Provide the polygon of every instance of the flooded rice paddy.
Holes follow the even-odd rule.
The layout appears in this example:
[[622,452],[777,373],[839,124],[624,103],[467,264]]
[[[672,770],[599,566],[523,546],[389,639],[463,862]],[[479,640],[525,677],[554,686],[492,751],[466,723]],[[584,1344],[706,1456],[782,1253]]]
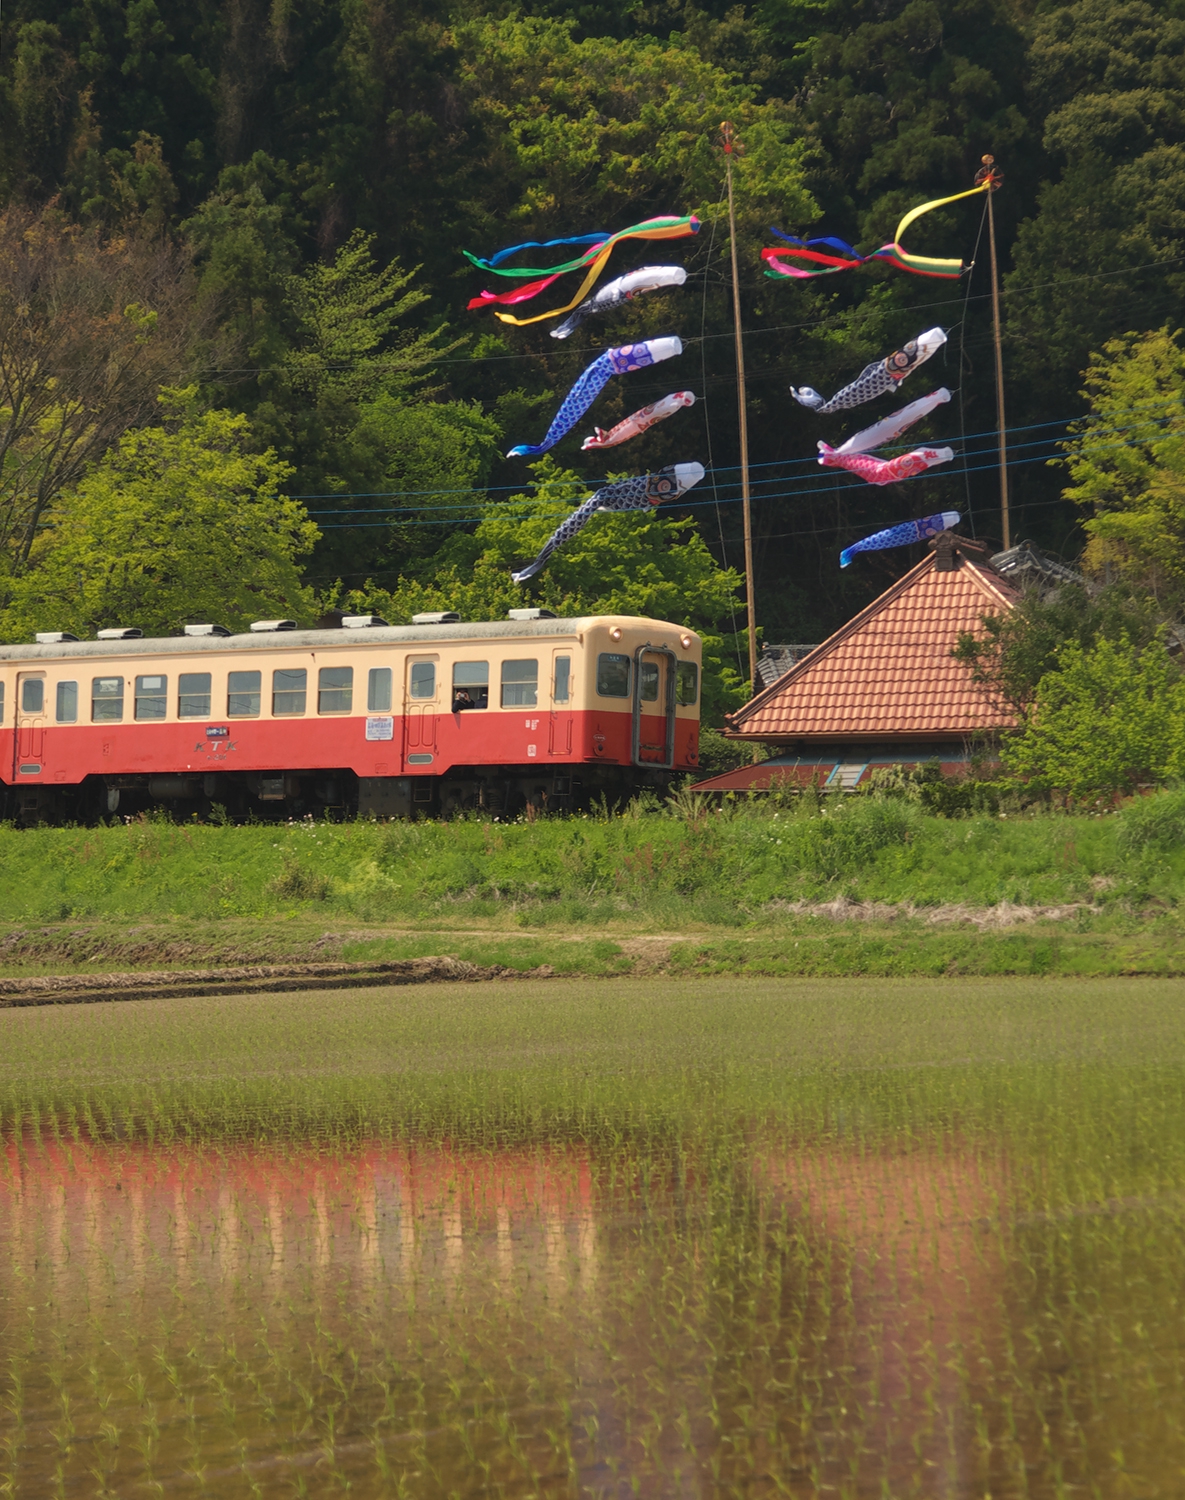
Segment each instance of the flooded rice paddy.
[[601,981],[133,1003],[0,1013],[0,1493],[24,1496],[836,1496],[840,1497],[1179,1496],[1185,1489],[1185,986],[1171,980],[1083,983]]

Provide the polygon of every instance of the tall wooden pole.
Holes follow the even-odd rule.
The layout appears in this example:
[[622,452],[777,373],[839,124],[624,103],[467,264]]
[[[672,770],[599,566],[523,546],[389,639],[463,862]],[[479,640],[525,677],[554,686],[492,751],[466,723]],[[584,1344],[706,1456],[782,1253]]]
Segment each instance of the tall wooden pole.
[[733,156],[742,149],[731,124],[726,121],[720,126],[725,157],[729,220],[739,423],[740,459],[750,676],[752,692],[758,691],[756,628],[747,424],[747,408],[733,187],[732,166]]
[[994,194],[1002,181],[1001,175],[994,170],[994,156],[984,154],[982,158],[983,168],[976,178],[977,182],[988,182],[987,204],[989,236],[998,421],[999,474],[1003,548],[1007,551],[1011,546],[1011,533],[1007,465],[1007,450],[998,268],[993,205]]

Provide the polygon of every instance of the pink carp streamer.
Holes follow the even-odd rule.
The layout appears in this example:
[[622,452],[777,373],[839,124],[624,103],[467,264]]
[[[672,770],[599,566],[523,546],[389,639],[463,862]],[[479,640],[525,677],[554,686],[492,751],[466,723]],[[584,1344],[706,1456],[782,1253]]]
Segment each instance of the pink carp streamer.
[[882,459],[866,453],[841,453],[820,441],[820,465],[842,468],[856,474],[872,484],[882,486],[915,477],[936,465],[951,461],[955,456],[953,448],[919,448],[892,459]]
[[695,396],[691,391],[681,391],[669,395],[633,413],[608,430],[596,428],[594,434],[583,441],[582,450],[611,448],[645,432],[654,425],[679,411],[694,404]]

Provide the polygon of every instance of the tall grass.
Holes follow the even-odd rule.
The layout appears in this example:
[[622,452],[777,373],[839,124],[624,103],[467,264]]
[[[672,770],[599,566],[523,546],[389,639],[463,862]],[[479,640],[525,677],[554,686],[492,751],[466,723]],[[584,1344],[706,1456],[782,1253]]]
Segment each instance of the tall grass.
[[365,921],[436,920],[582,925],[738,925],[767,917],[779,902],[849,899],[901,903],[1138,903],[1153,897],[1174,906],[1185,887],[1185,792],[1164,792],[1136,801],[1115,815],[1042,813],[939,817],[906,800],[877,795],[715,809],[688,797],[665,808],[637,806],[620,816],[543,819],[530,823],[457,822],[180,826],[161,820],[89,829],[0,829],[0,919],[15,922],[177,916],[192,918],[265,917],[313,911]]

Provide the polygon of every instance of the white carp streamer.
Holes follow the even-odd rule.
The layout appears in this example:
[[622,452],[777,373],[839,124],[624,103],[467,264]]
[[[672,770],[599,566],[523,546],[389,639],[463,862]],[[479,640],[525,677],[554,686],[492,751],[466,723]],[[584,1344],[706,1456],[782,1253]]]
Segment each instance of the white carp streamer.
[[944,387],[911,403],[896,413],[889,416],[850,437],[834,451],[841,454],[864,453],[891,442],[937,407],[951,401],[951,392]]
[[587,317],[612,310],[647,292],[684,285],[688,276],[683,266],[649,266],[640,268],[615,279],[579,305],[565,321],[550,331],[553,338],[566,339]]
[[645,432],[651,427],[682,409],[694,405],[695,395],[687,390],[668,395],[630,415],[608,430],[596,428],[594,434],[583,441],[582,450],[611,448]]

